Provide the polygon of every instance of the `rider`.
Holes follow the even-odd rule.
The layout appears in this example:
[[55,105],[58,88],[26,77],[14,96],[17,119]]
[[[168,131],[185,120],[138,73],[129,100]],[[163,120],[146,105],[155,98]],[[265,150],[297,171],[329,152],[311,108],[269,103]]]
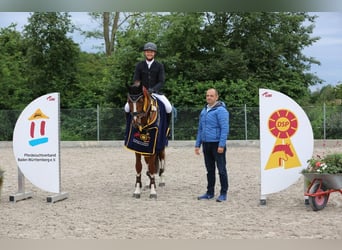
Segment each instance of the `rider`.
[[[171,119],[172,106],[166,96],[161,93],[161,89],[165,82],[165,73],[163,64],[155,60],[155,56],[157,52],[157,48],[156,44],[151,42],[147,42],[143,47],[144,52],[145,60],[140,62],[136,64],[133,80],[134,83],[141,82],[144,87],[155,97],[157,98],[164,104],[167,115],[167,126],[169,127]],[[125,108],[125,112],[128,113],[129,111],[129,106],[126,102]]]

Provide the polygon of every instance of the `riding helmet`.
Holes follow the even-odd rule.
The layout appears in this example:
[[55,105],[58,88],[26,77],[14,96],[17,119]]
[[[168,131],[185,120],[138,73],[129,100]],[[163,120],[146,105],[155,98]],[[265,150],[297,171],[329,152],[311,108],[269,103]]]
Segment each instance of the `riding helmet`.
[[144,51],[149,50],[157,52],[157,48],[156,44],[155,44],[151,42],[147,42],[144,46]]

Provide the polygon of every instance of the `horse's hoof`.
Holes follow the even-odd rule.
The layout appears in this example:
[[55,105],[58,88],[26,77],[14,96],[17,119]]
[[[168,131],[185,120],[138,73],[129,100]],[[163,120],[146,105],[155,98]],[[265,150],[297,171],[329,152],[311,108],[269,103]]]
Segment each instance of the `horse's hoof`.
[[140,198],[140,194],[135,194],[134,192],[133,197],[139,199]]
[[157,198],[157,194],[150,194],[150,198],[152,199],[156,199]]
[[159,183],[159,187],[164,187],[165,185],[165,183]]

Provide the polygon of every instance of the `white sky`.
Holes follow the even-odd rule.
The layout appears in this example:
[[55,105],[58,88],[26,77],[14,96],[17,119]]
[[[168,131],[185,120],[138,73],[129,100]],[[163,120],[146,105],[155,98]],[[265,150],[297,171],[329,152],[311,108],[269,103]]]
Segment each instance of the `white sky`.
[[315,14],[319,17],[316,20],[313,36],[317,36],[321,38],[312,46],[304,49],[304,54],[313,57],[322,63],[318,66],[312,66],[311,71],[315,73],[322,79],[325,81],[325,84],[329,84],[336,85],[337,83],[342,84],[342,12],[320,12],[318,13],[310,13]]
[[[317,36],[321,38],[312,46],[304,49],[303,53],[307,56],[313,57],[322,63],[320,66],[313,66],[311,71],[317,75],[320,78],[324,80],[324,84],[330,84],[334,85],[338,84],[342,84],[342,12],[320,12],[316,13],[310,13],[318,16],[312,36]],[[26,24],[29,13],[27,12],[0,12],[0,27],[6,27],[12,23],[16,23],[19,31]],[[86,39],[78,33],[72,35],[75,42],[80,44],[82,51],[95,52],[100,50],[95,46],[101,46],[104,41],[97,39]],[[97,25],[91,19],[86,12],[71,12],[73,22],[83,30],[88,30]]]

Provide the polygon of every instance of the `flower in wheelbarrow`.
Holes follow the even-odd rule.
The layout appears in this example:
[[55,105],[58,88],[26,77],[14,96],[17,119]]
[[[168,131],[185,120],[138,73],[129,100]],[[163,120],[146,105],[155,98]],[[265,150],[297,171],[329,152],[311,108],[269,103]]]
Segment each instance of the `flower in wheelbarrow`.
[[342,153],[332,153],[334,154],[329,154],[323,157],[322,157],[318,155],[308,160],[308,164],[307,168],[303,169],[301,173],[316,173],[337,174],[342,174]]
[[326,170],[328,166],[324,163],[320,163],[319,168],[318,167],[317,172],[322,173]]

